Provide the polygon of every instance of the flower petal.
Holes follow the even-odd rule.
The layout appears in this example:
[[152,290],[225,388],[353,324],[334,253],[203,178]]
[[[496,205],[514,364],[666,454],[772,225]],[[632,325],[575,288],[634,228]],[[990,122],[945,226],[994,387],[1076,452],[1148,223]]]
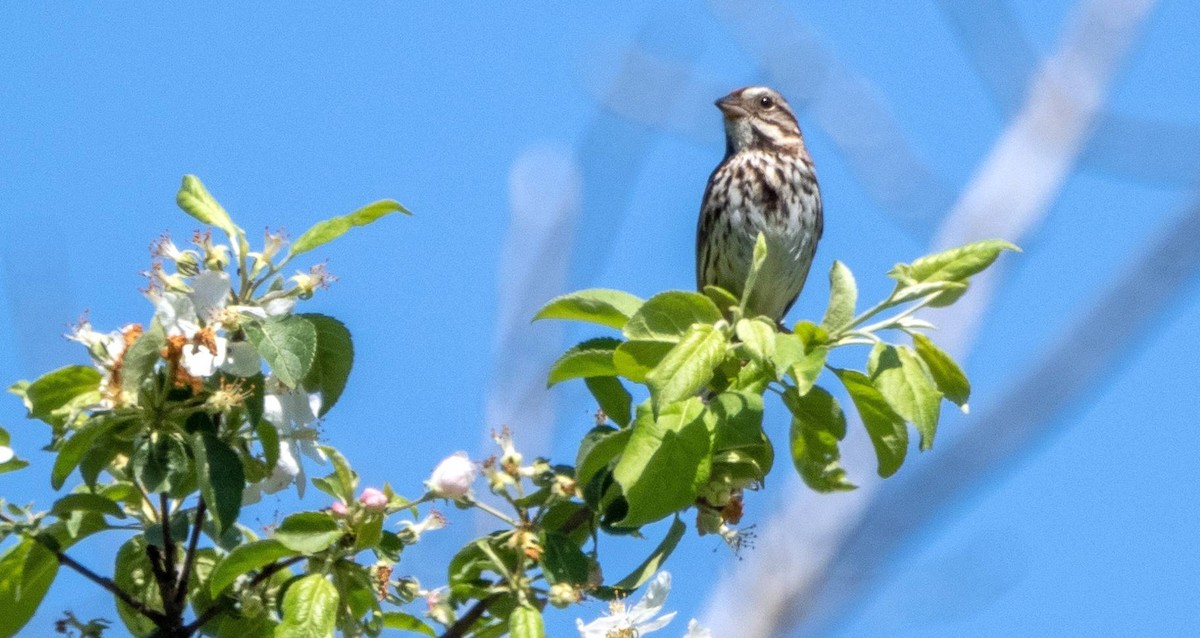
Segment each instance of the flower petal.
[[197,316],[206,321],[218,310],[226,306],[231,289],[229,275],[223,271],[206,270],[193,278],[191,285],[193,292],[189,295]]

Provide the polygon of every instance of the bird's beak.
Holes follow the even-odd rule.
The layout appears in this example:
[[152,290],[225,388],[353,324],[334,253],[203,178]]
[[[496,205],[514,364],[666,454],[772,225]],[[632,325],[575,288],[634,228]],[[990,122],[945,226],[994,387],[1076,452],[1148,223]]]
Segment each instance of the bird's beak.
[[717,108],[721,110],[726,119],[735,119],[749,115],[745,108],[741,106],[737,92],[728,95],[715,101]]

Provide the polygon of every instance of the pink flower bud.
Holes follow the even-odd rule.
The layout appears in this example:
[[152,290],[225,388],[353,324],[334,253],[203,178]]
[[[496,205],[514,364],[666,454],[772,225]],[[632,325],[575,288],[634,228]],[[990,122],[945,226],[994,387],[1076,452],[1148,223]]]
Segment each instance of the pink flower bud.
[[377,489],[368,487],[364,489],[358,500],[369,510],[376,511],[383,511],[386,507],[389,501],[388,497],[384,493]]
[[334,502],[333,503],[330,508],[335,516],[342,517],[347,514],[347,507],[345,503],[339,500]]
[[458,499],[467,495],[476,476],[476,468],[465,452],[458,452],[444,459],[434,470],[426,485],[436,496],[449,499]]

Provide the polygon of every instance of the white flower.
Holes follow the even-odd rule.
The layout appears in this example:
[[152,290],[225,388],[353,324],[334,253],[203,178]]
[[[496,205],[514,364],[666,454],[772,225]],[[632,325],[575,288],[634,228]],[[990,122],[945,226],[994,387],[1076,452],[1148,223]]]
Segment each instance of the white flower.
[[227,358],[228,343],[226,339],[215,335],[210,342],[215,348],[214,352],[209,346],[196,343],[189,344],[184,346],[180,362],[183,368],[193,377],[206,378],[215,373],[217,369],[223,367]]
[[280,454],[275,473],[260,485],[263,492],[274,493],[295,482],[298,494],[303,497],[306,485],[304,470],[298,458],[302,454],[322,464],[326,461],[326,454],[317,446],[318,430],[314,425],[321,405],[320,393],[307,394],[301,389],[289,389],[270,376],[266,382],[267,393],[264,397],[263,418],[279,430]]
[[[244,488],[243,497],[243,504],[248,505],[259,502],[263,494],[274,494],[286,488],[296,481],[298,476],[303,477],[302,467],[293,454],[291,448],[281,442],[278,461],[271,475],[258,483],[248,485]],[[303,478],[298,491],[303,492]]]
[[415,522],[407,520],[400,521],[399,526],[401,529],[400,534],[404,541],[409,544],[419,542],[421,535],[426,532],[442,529],[447,525],[446,518],[439,512],[434,510],[424,519],[419,522]]
[[426,484],[429,490],[439,497],[449,499],[456,499],[464,497],[469,494],[472,483],[476,477],[476,468],[465,452],[458,452],[442,460],[434,470]]
[[152,293],[148,296],[156,309],[156,316],[166,332],[167,336],[181,335],[190,338],[200,330],[202,322],[207,325],[212,324],[229,302],[231,287],[228,274],[221,271],[207,270],[191,279],[191,292],[186,293],[167,291]]
[[664,627],[675,617],[675,611],[654,619],[662,610],[671,587],[671,575],[664,571],[658,573],[651,582],[644,596],[630,609],[621,601],[615,601],[610,604],[610,614],[597,619],[585,625],[581,619],[577,619],[576,626],[582,638],[623,638],[627,636],[641,636]]
[[690,619],[688,626],[688,631],[683,638],[712,638],[712,634],[710,630],[701,626],[699,622],[695,619]]
[[4,464],[8,462],[13,459],[15,455],[12,448],[4,445],[0,445],[0,465]]
[[123,331],[114,331],[107,333],[101,333],[94,330],[89,322],[83,320],[67,337],[68,339],[83,344],[87,349],[97,367],[102,371],[110,371],[124,352],[126,346]]
[[120,364],[126,349],[141,333],[141,325],[129,324],[121,330],[102,334],[93,329],[85,319],[66,338],[83,344],[87,349],[96,368],[104,374],[98,388],[101,398],[98,404],[99,408],[110,409],[136,401],[136,396],[125,393],[119,381]]
[[200,330],[199,321],[194,304],[187,295],[176,292],[167,291],[159,293],[152,293],[148,296],[155,307],[155,315],[167,336],[183,336],[190,339],[194,334]]
[[231,289],[229,275],[223,271],[206,270],[193,278],[191,282],[192,292],[188,295],[193,305],[195,313],[199,318],[207,322],[211,321],[215,313],[225,307],[229,300]]
[[228,307],[229,310],[261,319],[265,319],[269,317],[282,316],[291,314],[296,304],[296,298],[289,296],[266,299],[262,305],[233,305]]

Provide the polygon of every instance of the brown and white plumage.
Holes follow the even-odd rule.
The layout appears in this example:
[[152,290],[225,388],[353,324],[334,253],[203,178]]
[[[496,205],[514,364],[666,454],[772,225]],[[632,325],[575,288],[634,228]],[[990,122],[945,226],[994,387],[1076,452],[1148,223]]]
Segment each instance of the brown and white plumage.
[[781,321],[803,288],[823,227],[822,203],[817,179],[794,113],[780,93],[766,87],[748,87],[732,92],[715,103],[723,113],[727,143],[725,157],[710,176],[704,195],[697,230],[697,288],[715,285],[741,297],[752,259],[753,248],[760,231],[767,240],[768,255],[749,299],[748,313]]

